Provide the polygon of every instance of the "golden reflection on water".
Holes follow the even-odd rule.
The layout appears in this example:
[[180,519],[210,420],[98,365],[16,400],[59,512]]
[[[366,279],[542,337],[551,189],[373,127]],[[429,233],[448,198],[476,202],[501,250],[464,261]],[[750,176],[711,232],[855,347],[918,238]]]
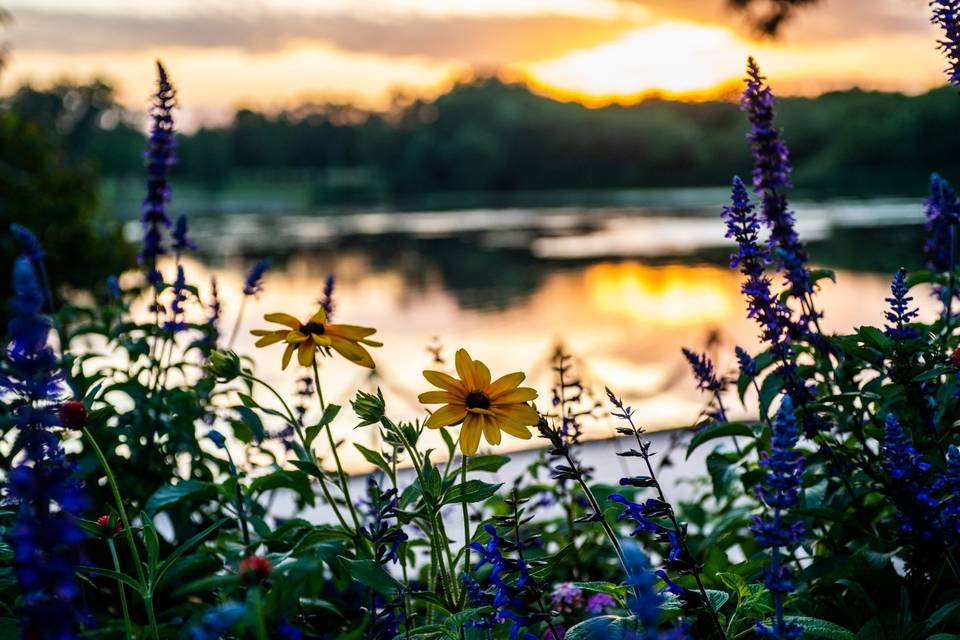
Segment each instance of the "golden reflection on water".
[[650,266],[634,262],[596,264],[589,267],[584,272],[584,284],[591,306],[598,312],[613,315],[622,315],[639,322],[670,324],[699,325],[717,322],[725,318],[732,308],[730,291],[736,289],[738,278],[728,270],[711,267],[678,265]]
[[[409,265],[401,254],[388,267],[378,266],[362,251],[298,255],[268,272],[262,297],[248,301],[234,349],[253,358],[258,374],[289,395],[305,372],[292,365],[286,372],[280,369],[281,346],[255,350],[249,330],[264,325],[262,314],[281,310],[304,318],[313,312],[327,272],[337,274],[335,321],[376,327],[385,347],[372,351],[379,368],[372,374],[339,358],[320,360],[325,398],[344,407],[335,425],[336,437],[377,447],[375,434],[369,429],[353,431],[356,422],[348,403],[356,389],[383,388],[391,418],[411,420],[427,416],[415,394],[430,388],[420,373],[425,368],[451,368],[452,353],[461,346],[488,364],[494,375],[520,370],[528,373],[527,383],[540,391],[539,409],[550,410],[552,375],[550,360],[555,345],[562,342],[575,357],[586,383],[600,396],[607,384],[636,409],[638,419],[651,430],[693,424],[704,404],[680,351],[683,346],[711,352],[722,372],[734,370],[733,346],[756,347],[756,327],[745,316],[738,274],[720,266],[686,265],[649,266],[636,262],[608,262],[546,271],[530,290],[497,308],[470,308],[470,292],[449,290],[444,269],[434,265]],[[823,325],[826,331],[848,331],[861,324],[880,324],[890,281],[881,275],[840,272],[837,284],[827,282],[816,298],[826,314]],[[242,299],[240,292],[248,263],[237,260],[212,268],[192,261],[186,265],[190,280],[200,286],[201,296],[209,296],[209,275],[217,276],[224,309],[222,332],[229,335]],[[345,465],[354,472],[369,468],[352,446],[342,448]],[[609,419],[587,423],[587,438],[613,435]],[[447,364],[436,365],[426,347],[436,339],[443,345]],[[541,445],[538,439],[523,441],[506,438],[498,451]],[[933,311],[932,299],[917,292],[918,302],[927,318]],[[441,446],[438,433],[429,431],[426,446]],[[497,279],[496,268],[490,267],[489,279]]]

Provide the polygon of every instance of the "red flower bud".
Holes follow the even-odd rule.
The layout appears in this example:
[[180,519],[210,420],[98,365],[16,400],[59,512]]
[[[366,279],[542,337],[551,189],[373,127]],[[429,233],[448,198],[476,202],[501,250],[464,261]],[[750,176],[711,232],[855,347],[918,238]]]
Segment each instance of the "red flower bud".
[[88,412],[84,404],[78,401],[67,401],[60,406],[58,413],[60,420],[62,426],[69,429],[78,430],[82,429],[86,424],[88,417]]
[[256,583],[261,582],[267,578],[272,570],[272,564],[265,557],[257,555],[252,555],[243,559],[239,565],[239,575],[245,582],[252,583]]
[[[96,522],[103,529],[107,529],[110,519],[110,515],[103,515],[98,518]],[[116,536],[120,534],[123,529],[121,524],[118,519],[115,523],[115,530],[113,535]]]
[[956,367],[960,368],[960,346],[952,353],[951,360],[952,364]]

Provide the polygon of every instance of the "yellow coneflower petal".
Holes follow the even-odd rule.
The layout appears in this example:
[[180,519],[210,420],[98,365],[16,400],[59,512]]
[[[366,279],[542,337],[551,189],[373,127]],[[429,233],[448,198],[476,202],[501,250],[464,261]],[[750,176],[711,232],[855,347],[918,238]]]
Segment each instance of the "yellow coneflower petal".
[[485,415],[481,415],[480,418],[485,440],[491,445],[498,445],[501,441],[501,433],[496,420],[491,416]]
[[301,325],[299,320],[293,316],[285,313],[268,313],[263,317],[267,321],[285,325],[294,330],[300,329]]
[[297,348],[295,344],[287,344],[284,353],[282,357],[282,369],[286,369],[289,363],[294,352]]
[[360,326],[336,324],[329,324],[324,327],[326,333],[343,337],[350,340],[357,341],[372,335],[376,333],[376,329]]
[[520,387],[503,393],[494,398],[491,398],[491,404],[495,405],[521,403],[532,401],[538,397],[537,391],[528,387]]
[[492,410],[495,415],[509,421],[522,425],[536,425],[539,421],[539,415],[534,407],[523,404],[515,404],[517,405],[501,406],[494,407]]
[[491,382],[491,375],[489,370],[485,364],[478,360],[473,360],[473,365],[475,377],[475,381],[478,390],[487,390]]
[[255,333],[253,335],[263,335],[260,339],[255,342],[255,346],[259,348],[284,341],[287,332],[281,331],[279,332],[264,332],[263,334]]
[[499,396],[506,392],[516,388],[525,378],[525,374],[519,372],[515,372],[503,376],[499,378],[490,385],[487,390],[488,396],[492,401],[496,400]]
[[532,434],[528,428],[524,426],[515,425],[508,422],[501,422],[499,426],[502,431],[514,437],[526,440],[531,438]]
[[298,351],[298,360],[301,366],[308,367],[312,365],[314,360],[316,345],[310,340],[305,340],[299,344]]
[[472,391],[477,389],[476,380],[474,373],[473,361],[465,349],[459,349],[455,355],[455,367],[459,376],[462,381],[465,388]]
[[361,339],[357,341],[360,342],[359,343],[374,347],[382,347],[383,343],[382,342],[366,339]]
[[461,429],[460,434],[460,447],[463,454],[468,456],[476,454],[478,447],[482,430],[482,427],[475,417],[467,416]]
[[430,415],[423,425],[429,428],[440,428],[454,424],[464,419],[467,413],[465,406],[456,404],[449,404],[439,408]]
[[327,320],[327,316],[325,310],[321,306],[316,313],[312,317],[311,315],[310,321],[319,324],[324,324]]
[[310,334],[315,343],[319,346],[330,346],[332,343],[332,339],[330,336],[317,334]]
[[371,369],[375,368],[375,364],[370,354],[363,347],[358,344],[336,336],[329,336],[330,340],[330,346],[344,357],[354,363]]
[[458,399],[462,401],[462,399],[447,391],[430,391],[419,394],[418,398],[419,402],[423,404],[446,404],[457,401]]
[[307,340],[307,336],[302,333],[298,331],[292,331],[288,332],[285,338],[286,342],[293,344],[298,344],[302,343]]
[[433,385],[445,390],[456,392],[465,397],[466,393],[464,388],[461,382],[446,373],[427,370],[423,370],[423,376]]

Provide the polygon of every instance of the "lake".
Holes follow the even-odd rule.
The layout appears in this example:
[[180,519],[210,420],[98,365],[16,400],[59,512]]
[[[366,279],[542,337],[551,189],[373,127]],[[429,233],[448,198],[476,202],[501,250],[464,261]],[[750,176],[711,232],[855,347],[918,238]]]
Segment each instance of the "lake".
[[[207,296],[209,276],[216,275],[224,308],[223,333],[230,334],[240,305],[242,283],[247,269],[262,255],[274,259],[261,296],[248,302],[234,349],[254,357],[257,373],[292,395],[303,372],[294,365],[284,373],[280,368],[281,346],[254,350],[250,329],[267,326],[262,314],[279,310],[304,318],[314,311],[328,273],[336,274],[335,321],[376,327],[384,346],[372,352],[379,367],[372,373],[339,359],[322,359],[321,376],[327,400],[345,405],[334,429],[338,437],[377,446],[372,430],[353,431],[356,421],[347,403],[356,388],[383,390],[391,418],[410,419],[426,416],[415,397],[430,387],[420,373],[425,368],[451,368],[452,354],[461,346],[488,365],[495,377],[511,371],[526,371],[528,384],[539,389],[541,410],[550,409],[554,354],[559,347],[571,355],[584,385],[588,410],[607,385],[634,407],[639,421],[652,431],[695,424],[704,403],[679,349],[707,350],[725,373],[735,371],[734,346],[757,347],[755,324],[745,319],[739,275],[725,266],[731,248],[718,214],[727,197],[721,188],[632,195],[626,204],[411,211],[359,211],[339,216],[251,212],[193,216],[192,229],[202,252],[187,264],[189,278]],[[800,234],[809,244],[815,265],[836,270],[836,284],[825,279],[817,297],[825,331],[847,331],[861,324],[881,324],[891,275],[899,266],[922,267],[922,211],[919,200],[836,201],[794,203]],[[611,437],[613,426],[601,406],[583,419],[587,439]],[[369,468],[352,447],[345,447],[345,464],[356,473]],[[925,319],[936,312],[933,299],[919,290],[916,297]],[[538,446],[542,443],[505,438],[500,450]],[[733,397],[726,405],[740,407]]]

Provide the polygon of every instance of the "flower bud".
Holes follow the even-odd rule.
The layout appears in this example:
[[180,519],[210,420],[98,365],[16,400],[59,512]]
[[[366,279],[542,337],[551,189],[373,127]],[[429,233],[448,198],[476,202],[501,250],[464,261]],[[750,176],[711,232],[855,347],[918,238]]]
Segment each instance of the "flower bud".
[[109,526],[110,519],[110,515],[102,515],[97,519],[97,523],[104,531],[104,535],[107,537],[114,537],[119,535],[122,533],[123,529],[122,525],[118,519],[115,523],[113,535],[108,535],[107,531]]
[[69,429],[80,430],[84,428],[87,422],[88,416],[88,412],[85,406],[82,402],[73,400],[63,403],[58,410],[58,415],[62,426]]
[[242,368],[240,358],[235,352],[217,350],[210,354],[209,362],[206,368],[210,372],[216,377],[219,382],[228,382],[238,377],[242,374]]
[[381,391],[378,387],[376,395],[366,393],[362,391],[358,391],[355,399],[351,401],[351,405],[355,413],[362,421],[358,426],[359,427],[371,425],[380,422],[385,413],[385,402]]
[[272,564],[265,557],[257,555],[251,555],[240,561],[239,568],[239,575],[244,582],[251,584],[255,584],[264,581],[269,575],[272,569]]

